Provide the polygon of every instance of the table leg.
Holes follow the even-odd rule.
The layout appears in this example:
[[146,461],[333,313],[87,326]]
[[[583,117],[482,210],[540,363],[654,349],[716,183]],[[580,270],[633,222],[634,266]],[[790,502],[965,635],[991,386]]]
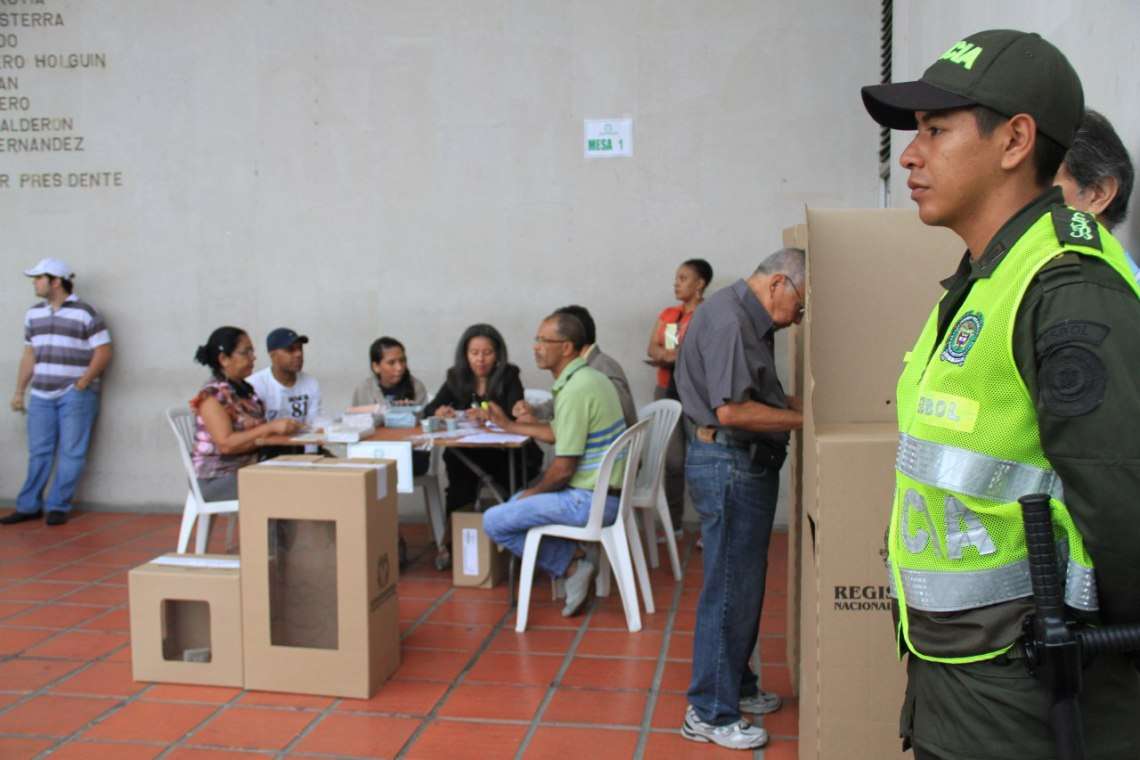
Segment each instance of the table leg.
[[514,449],[507,449],[509,468],[509,494],[508,499],[512,498],[517,491],[516,474],[516,466],[514,453]]

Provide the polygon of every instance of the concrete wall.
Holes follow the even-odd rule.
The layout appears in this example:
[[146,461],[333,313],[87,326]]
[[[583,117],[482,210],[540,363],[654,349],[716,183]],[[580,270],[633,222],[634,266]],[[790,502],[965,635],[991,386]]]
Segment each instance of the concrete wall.
[[[311,335],[306,366],[322,381],[329,409],[339,410],[367,369],[366,346],[381,333],[406,341],[414,371],[432,387],[439,383],[463,327],[486,320],[501,328],[528,385],[547,387],[550,379],[535,370],[528,346],[539,317],[568,301],[585,304],[596,314],[601,344],[625,365],[639,402],[650,401],[653,375],[641,361],[655,313],[670,303],[673,269],[682,259],[700,255],[714,263],[717,287],[728,284],[780,243],[780,229],[803,219],[802,206],[851,207],[877,205],[876,129],[862,111],[857,87],[876,79],[879,3],[868,0],[839,4],[719,1],[348,1],[323,4],[293,0],[45,1],[0,12],[59,13],[63,26],[7,26],[27,64],[23,70],[2,69],[31,107],[1,117],[70,117],[75,125],[52,136],[84,137],[84,152],[0,153],[0,172],[11,179],[0,195],[4,273],[0,286],[0,376],[10,384],[21,349],[23,311],[33,302],[30,283],[18,272],[44,255],[60,256],[76,267],[78,293],[104,311],[116,349],[81,501],[124,508],[179,508],[186,490],[162,410],[185,403],[205,377],[191,356],[213,327],[232,322],[252,332],[264,367],[264,333],[283,323]],[[635,157],[587,161],[581,156],[583,118],[633,117]],[[0,412],[0,499],[14,499],[26,466],[23,417]],[[100,53],[106,66],[76,69],[36,68],[35,54]],[[80,172],[120,172],[119,187],[71,188]],[[33,173],[59,175],[64,187],[32,187]]]
[[[1105,0],[1093,4],[1071,0],[1009,0],[1001,3],[990,0],[961,0],[955,3],[895,2],[893,76],[898,82],[917,78],[927,66],[956,41],[973,32],[993,28],[1010,28],[1036,32],[1062,49],[1081,77],[1087,105],[1108,116],[1131,154],[1134,166],[1140,153],[1140,90],[1135,69],[1128,63],[1128,51],[1133,50],[1140,31],[1140,4],[1132,0]],[[906,174],[896,163],[909,138],[898,132],[892,144],[891,204],[899,208],[913,207],[905,186]],[[1126,249],[1140,256],[1140,206],[1134,192],[1127,221],[1114,231]],[[947,264],[948,274],[956,262]]]

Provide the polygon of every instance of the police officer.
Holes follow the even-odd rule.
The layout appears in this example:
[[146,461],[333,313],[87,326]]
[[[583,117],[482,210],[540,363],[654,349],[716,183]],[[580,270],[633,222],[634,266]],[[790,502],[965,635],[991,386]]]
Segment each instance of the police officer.
[[[1063,557],[1067,557],[1065,598],[1071,614],[1102,623],[1140,621],[1140,437],[1134,429],[1140,417],[1140,354],[1140,298],[1118,242],[1089,214],[1067,208],[1052,181],[1085,111],[1080,78],[1059,50],[1035,34],[995,29],[974,34],[949,48],[916,82],[863,87],[863,102],[874,120],[890,128],[919,130],[900,158],[922,221],[954,230],[969,248],[906,358],[897,389],[900,438],[888,547],[900,650],[908,652],[908,687],[900,724],[905,747],[914,744],[916,757],[943,760],[1042,760],[1055,757],[1048,715],[1051,698],[1041,683],[1027,673],[1017,641],[1032,604],[1018,496],[1048,492]],[[1124,656],[1102,656],[1084,671],[1083,718],[1089,758],[1140,758],[1140,676]]]

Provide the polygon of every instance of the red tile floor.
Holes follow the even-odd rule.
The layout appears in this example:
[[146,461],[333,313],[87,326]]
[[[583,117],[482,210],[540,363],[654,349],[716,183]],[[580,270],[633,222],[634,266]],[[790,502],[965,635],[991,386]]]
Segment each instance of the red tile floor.
[[504,590],[453,589],[449,575],[433,570],[422,526],[403,526],[414,559],[398,585],[403,643],[402,666],[370,701],[254,692],[231,688],[139,683],[131,679],[127,600],[127,570],[175,546],[178,516],[101,513],[79,513],[65,526],[49,528],[38,522],[0,527],[0,758],[223,760],[227,758],[476,758],[688,758],[745,757],[790,760],[796,757],[797,713],[784,656],[786,533],[773,537],[765,612],[761,621],[762,685],[785,696],[784,709],[762,719],[772,738],[768,747],[750,754],[684,741],[677,731],[684,710],[696,605],[701,578],[701,555],[688,535],[682,546],[684,581],[675,584],[665,562],[652,576],[657,613],[644,616],[643,632],[627,633],[618,596],[595,600],[582,616],[564,620],[546,582],[536,582],[528,632],[517,635]]

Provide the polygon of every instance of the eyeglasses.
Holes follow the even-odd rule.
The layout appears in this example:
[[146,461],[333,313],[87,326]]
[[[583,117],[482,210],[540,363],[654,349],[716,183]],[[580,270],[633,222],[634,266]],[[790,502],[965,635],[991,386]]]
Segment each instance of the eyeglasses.
[[256,350],[252,347],[240,350],[235,350],[233,353],[240,356],[247,357],[254,355],[255,351]]
[[797,306],[796,317],[798,319],[802,318],[806,312],[806,299],[790,278],[785,277],[784,282],[790,286],[796,295],[799,302]]
[[568,339],[560,339],[548,338],[540,336],[535,336],[533,340],[535,344],[541,343],[548,344],[554,344],[568,342]]

